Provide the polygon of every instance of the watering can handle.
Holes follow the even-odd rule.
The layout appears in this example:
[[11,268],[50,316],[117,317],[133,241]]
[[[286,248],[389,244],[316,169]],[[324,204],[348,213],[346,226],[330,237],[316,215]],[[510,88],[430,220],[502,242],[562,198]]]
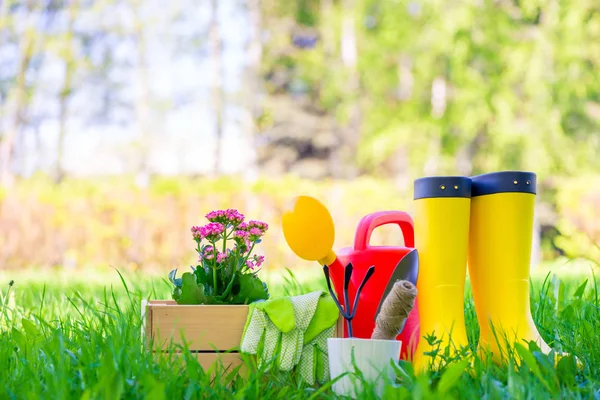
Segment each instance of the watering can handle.
[[414,247],[414,232],[413,221],[411,217],[408,213],[400,211],[379,211],[363,217],[359,223],[355,236],[354,249],[356,251],[363,251],[367,249],[373,230],[380,226],[388,224],[395,224],[399,226],[404,237],[405,247]]

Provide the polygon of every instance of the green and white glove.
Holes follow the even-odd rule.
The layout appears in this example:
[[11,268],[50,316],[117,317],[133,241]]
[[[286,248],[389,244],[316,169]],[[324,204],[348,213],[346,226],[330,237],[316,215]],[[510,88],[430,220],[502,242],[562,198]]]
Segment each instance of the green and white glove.
[[312,385],[315,380],[315,374],[320,382],[324,382],[329,377],[327,354],[327,338],[332,337],[335,329],[335,324],[339,316],[339,312],[332,298],[321,290],[304,295],[256,302],[250,305],[249,315],[244,331],[241,346],[242,353],[257,354],[261,365],[276,356],[278,368],[283,371],[290,371],[300,363],[301,375],[306,382]]
[[305,343],[300,362],[300,372],[304,381],[310,385],[315,384],[315,375],[318,382],[323,383],[329,379],[329,367],[327,347],[327,338],[333,337],[335,330],[335,325],[339,317],[339,311],[333,299],[329,295],[325,294],[320,297],[317,309],[304,335]]
[[281,337],[282,333],[291,331],[295,326],[293,315],[293,305],[289,298],[280,298],[266,301],[263,300],[250,304],[249,314],[244,331],[241,346],[241,351],[250,354],[258,354],[259,364],[262,365],[271,361],[275,356],[279,357],[276,351],[281,342]]
[[279,361],[279,366],[282,371],[290,371],[293,367],[299,363],[302,355],[302,351],[304,344],[304,338],[305,332],[310,324],[317,309],[320,297],[323,292],[318,291],[303,295],[292,297],[291,299],[293,306],[295,324],[295,328],[288,332],[283,333],[282,338],[281,355]]
[[329,365],[327,347],[327,338],[333,337],[335,330],[335,325],[322,332],[311,342],[304,347],[299,367],[300,373],[303,379],[307,384],[312,385],[317,381],[322,384],[323,383],[330,379]]

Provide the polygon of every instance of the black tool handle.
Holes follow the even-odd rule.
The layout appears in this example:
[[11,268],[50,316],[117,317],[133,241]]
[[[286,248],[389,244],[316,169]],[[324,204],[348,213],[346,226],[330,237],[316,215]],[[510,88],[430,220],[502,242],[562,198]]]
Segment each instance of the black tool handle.
[[347,317],[346,318],[348,329],[348,333],[349,337],[353,336],[352,324],[352,320],[353,316],[352,311],[350,308],[349,296],[348,291],[351,280],[352,273],[353,271],[353,267],[351,263],[350,263],[345,266],[344,283],[344,305],[346,312]]
[[344,317],[345,318],[347,317],[345,311],[339,302],[332,288],[330,278],[329,271],[329,267],[326,265],[324,265],[323,270],[326,278],[326,282],[328,287],[329,292],[336,305],[340,311],[340,312]]
[[356,293],[356,295],[353,306],[351,317],[350,319],[353,319],[356,313],[360,294],[363,288],[372,275],[374,274],[375,270],[375,266],[371,266],[368,270]]

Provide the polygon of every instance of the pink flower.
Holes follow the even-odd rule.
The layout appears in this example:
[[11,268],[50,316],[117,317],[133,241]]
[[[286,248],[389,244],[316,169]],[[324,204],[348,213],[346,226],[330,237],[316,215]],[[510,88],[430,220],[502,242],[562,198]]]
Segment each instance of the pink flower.
[[214,241],[218,240],[220,235],[224,232],[225,228],[221,223],[210,223],[201,228],[201,234],[202,236],[210,241]]
[[210,212],[206,216],[206,218],[211,222],[216,222],[221,223],[225,222],[226,217],[225,212],[224,210],[218,210]]
[[239,230],[244,230],[244,231],[248,229],[248,224],[244,222],[243,222],[241,223],[237,226],[238,231]]
[[252,220],[247,225],[251,228],[255,227],[261,230],[263,233],[267,231],[268,229],[268,224],[264,222]]
[[252,235],[256,235],[257,236],[262,234],[262,232],[259,228],[253,227],[255,228],[251,228],[249,232],[251,236]]
[[246,266],[250,269],[254,269],[254,265],[252,261],[248,260],[246,262]]
[[234,226],[236,226],[240,224],[244,221],[245,216],[237,211],[238,210],[229,209],[225,211],[225,212],[228,222]]
[[254,258],[255,265],[256,267],[260,267],[263,264],[264,260],[264,256],[260,255],[255,255]]
[[248,232],[243,230],[236,230],[234,234],[234,239],[238,239],[242,240],[247,239],[248,235]]
[[244,221],[244,215],[233,209],[228,209],[226,210],[219,210],[213,211],[207,214],[206,217],[210,222],[216,223],[220,223],[227,226],[231,225],[236,227]]
[[236,232],[235,230],[233,237],[236,244],[237,249],[239,250],[240,254],[247,252],[249,248],[248,243],[248,236],[249,236],[248,232],[247,232],[243,230],[237,230]]
[[202,254],[200,258],[203,259],[208,260],[212,260],[214,257],[214,248],[211,246],[205,246]]
[[253,242],[256,242],[263,234],[264,233],[260,228],[256,227],[252,227],[249,231],[249,240]]
[[201,227],[197,226],[192,226],[191,230],[193,237],[195,241],[200,241],[203,239]]
[[221,263],[225,260],[227,259],[228,255],[229,254],[225,253],[219,252],[217,256],[217,263]]

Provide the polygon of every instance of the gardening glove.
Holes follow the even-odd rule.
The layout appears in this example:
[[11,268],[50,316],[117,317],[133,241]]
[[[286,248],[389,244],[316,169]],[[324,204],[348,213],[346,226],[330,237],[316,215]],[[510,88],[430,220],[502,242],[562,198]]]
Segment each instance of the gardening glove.
[[310,342],[304,347],[300,363],[300,373],[302,378],[307,384],[312,385],[315,383],[315,378],[321,384],[326,382],[330,378],[329,369],[329,364],[327,348],[327,339],[334,336],[335,329],[335,325],[321,332],[314,340]]
[[[308,382],[314,383],[316,372],[321,378],[328,375],[327,345],[326,340],[333,335],[339,312],[332,298],[320,290],[304,295],[256,302],[251,304],[249,314],[242,338],[241,351],[250,354],[258,354],[261,364],[275,356],[277,360],[278,368],[283,371],[291,371],[305,357],[303,378]],[[308,344],[308,349],[304,352],[304,345]],[[262,352],[260,342],[264,343]],[[274,353],[279,350],[278,354]]]
[[279,363],[281,371],[289,371],[300,361],[304,344],[304,334],[308,327],[316,311],[322,291],[316,291],[308,294],[291,297],[293,307],[295,322],[295,328],[288,332],[284,332],[282,336],[282,343]]
[[[282,333],[291,331],[295,326],[293,314],[293,305],[289,298],[281,298],[264,301],[265,300],[249,304],[249,312],[242,338],[242,341],[240,350],[245,353],[258,355],[260,366],[264,363],[272,360],[281,341],[281,337]],[[262,342],[262,350],[260,348]]]
[[302,352],[300,363],[300,372],[304,381],[310,385],[314,384],[316,378],[321,384],[329,379],[329,368],[327,348],[327,338],[333,337],[335,330],[335,325],[339,317],[339,311],[333,299],[328,295],[323,292],[320,298],[314,315],[304,334],[304,348]]

